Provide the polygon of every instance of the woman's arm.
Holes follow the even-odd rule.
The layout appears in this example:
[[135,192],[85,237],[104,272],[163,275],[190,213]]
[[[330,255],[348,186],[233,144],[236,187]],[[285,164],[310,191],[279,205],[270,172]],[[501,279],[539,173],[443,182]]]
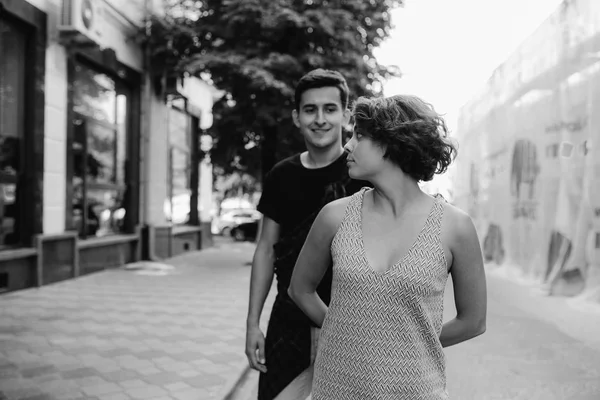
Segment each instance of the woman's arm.
[[315,291],[331,263],[331,256],[330,249],[331,243],[343,218],[348,198],[344,198],[327,204],[317,216],[313,224],[295,265],[288,293],[293,300],[306,315],[318,326],[322,325],[328,308]]
[[474,225],[470,217],[454,207],[448,206],[449,216],[449,225],[448,240],[452,257],[452,263],[450,272],[452,276],[455,303],[457,311],[456,318],[444,324],[440,337],[441,343],[443,347],[451,346],[470,339],[484,333],[486,328],[487,294],[484,266],[481,248]]

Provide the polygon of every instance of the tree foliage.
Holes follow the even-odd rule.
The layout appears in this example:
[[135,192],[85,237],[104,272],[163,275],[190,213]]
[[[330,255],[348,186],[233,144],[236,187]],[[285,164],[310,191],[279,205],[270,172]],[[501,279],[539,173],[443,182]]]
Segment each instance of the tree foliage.
[[390,10],[402,4],[400,0],[166,0],[166,14],[152,17],[150,34],[147,38],[152,58],[152,68],[155,74],[189,74],[202,76],[227,94],[213,107],[214,121],[210,133],[216,141],[210,155],[214,165],[224,173],[241,172],[258,177],[280,159],[303,149],[303,143],[291,120],[294,88],[301,76],[310,70],[321,67],[338,70],[346,77],[353,96],[379,94],[381,81],[392,75],[399,76],[399,70],[379,65],[373,55],[373,50],[389,35],[391,27]]

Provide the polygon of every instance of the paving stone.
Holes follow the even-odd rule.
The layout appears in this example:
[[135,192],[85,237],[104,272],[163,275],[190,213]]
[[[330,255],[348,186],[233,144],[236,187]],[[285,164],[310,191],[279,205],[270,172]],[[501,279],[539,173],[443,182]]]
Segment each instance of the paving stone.
[[184,382],[177,382],[170,384],[164,385],[164,388],[171,392],[180,391],[184,390],[185,389],[190,389],[193,387]]
[[137,370],[142,369],[151,368],[155,366],[152,362],[145,360],[141,360],[135,359],[137,360],[128,360],[122,361],[119,365],[123,368],[128,369],[132,369]]
[[173,372],[189,370],[192,368],[191,364],[182,362],[173,362],[171,363],[159,364],[159,368],[167,372]]
[[149,360],[155,359],[156,358],[160,358],[165,356],[165,352],[156,350],[143,350],[145,351],[138,352],[136,353],[136,357],[140,359]]
[[146,368],[139,371],[138,370],[138,375],[143,376],[151,375],[161,373],[165,372],[155,367],[149,367],[151,368]]
[[11,399],[25,399],[43,394],[38,388],[32,387],[23,387],[12,390],[3,389],[5,396]]
[[99,396],[99,400],[131,400],[131,397],[125,393],[114,393],[116,394],[111,394],[103,395]]
[[139,376],[135,371],[129,370],[120,369],[114,372],[102,373],[101,375],[105,380],[114,382],[116,383],[125,381],[135,379]]
[[56,379],[54,380],[36,384],[37,388],[38,388],[43,392],[48,393],[60,398],[69,395],[76,393],[77,394],[81,394],[80,388],[77,384],[72,381],[66,381],[63,379]]
[[101,375],[100,374],[100,373],[97,369],[87,367],[81,368],[65,371],[61,373],[61,374],[64,379],[73,379],[82,378]]
[[60,399],[52,395],[48,394],[40,394],[38,395],[31,396],[29,397],[25,397],[21,399],[23,400],[60,400]]
[[190,369],[192,370],[187,370],[178,372],[179,375],[184,378],[189,378],[198,376],[202,374],[202,371],[200,371],[196,369]]
[[132,379],[134,380],[129,380],[123,381],[119,383],[120,386],[126,389],[131,389],[131,388],[147,386],[148,384],[149,383],[139,379]]
[[93,368],[103,374],[105,373],[109,373],[119,371],[121,370],[121,368],[118,364],[114,363],[108,363],[104,364],[94,365]]
[[117,384],[110,382],[100,384],[88,386],[83,387],[83,391],[86,395],[95,396],[107,394],[111,394],[121,392],[123,392],[123,388]]
[[58,371],[57,368],[52,365],[45,365],[47,366],[42,366],[33,368],[23,369],[20,371],[21,375],[25,378],[33,378],[45,375],[54,373]]
[[146,386],[129,389],[125,391],[128,395],[134,399],[146,400],[146,399],[159,396],[166,395],[169,393],[164,389],[154,385],[146,385]]
[[208,386],[212,386],[225,383],[225,379],[220,375],[208,374],[202,374],[195,377],[185,379],[184,382],[188,384],[193,387],[200,388]]
[[15,365],[7,365],[5,366],[0,366],[0,383],[3,379],[14,378],[20,376],[18,367]]
[[100,385],[108,382],[100,376],[87,376],[89,377],[77,378],[71,380],[81,388]]
[[196,389],[188,389],[171,393],[171,396],[178,400],[194,400],[211,398],[210,392],[204,389],[194,388]]
[[181,377],[179,373],[171,372],[160,372],[151,374],[148,375],[140,376],[141,379],[150,384],[155,384],[160,386],[164,386],[173,383],[181,381]]

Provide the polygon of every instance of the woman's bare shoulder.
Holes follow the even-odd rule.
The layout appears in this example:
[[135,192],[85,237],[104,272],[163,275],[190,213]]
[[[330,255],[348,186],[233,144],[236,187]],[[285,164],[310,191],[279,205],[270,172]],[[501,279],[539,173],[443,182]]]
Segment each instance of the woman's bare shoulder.
[[324,206],[320,213],[323,217],[328,223],[333,225],[337,228],[342,221],[345,214],[347,208],[353,196],[348,196],[333,201]]
[[456,206],[444,201],[443,202],[444,210],[443,227],[446,232],[451,233],[452,237],[459,237],[472,234],[474,230],[474,224],[471,217],[464,211]]

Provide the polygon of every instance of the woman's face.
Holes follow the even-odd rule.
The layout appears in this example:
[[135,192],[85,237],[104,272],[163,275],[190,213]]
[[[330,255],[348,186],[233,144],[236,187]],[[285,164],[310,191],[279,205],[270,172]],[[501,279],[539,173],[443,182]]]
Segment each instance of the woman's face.
[[353,134],[350,140],[344,147],[348,155],[347,159],[348,173],[351,178],[361,180],[367,180],[382,170],[385,162],[384,155],[385,151],[379,144],[375,142],[369,137],[361,133],[355,124],[353,130]]

